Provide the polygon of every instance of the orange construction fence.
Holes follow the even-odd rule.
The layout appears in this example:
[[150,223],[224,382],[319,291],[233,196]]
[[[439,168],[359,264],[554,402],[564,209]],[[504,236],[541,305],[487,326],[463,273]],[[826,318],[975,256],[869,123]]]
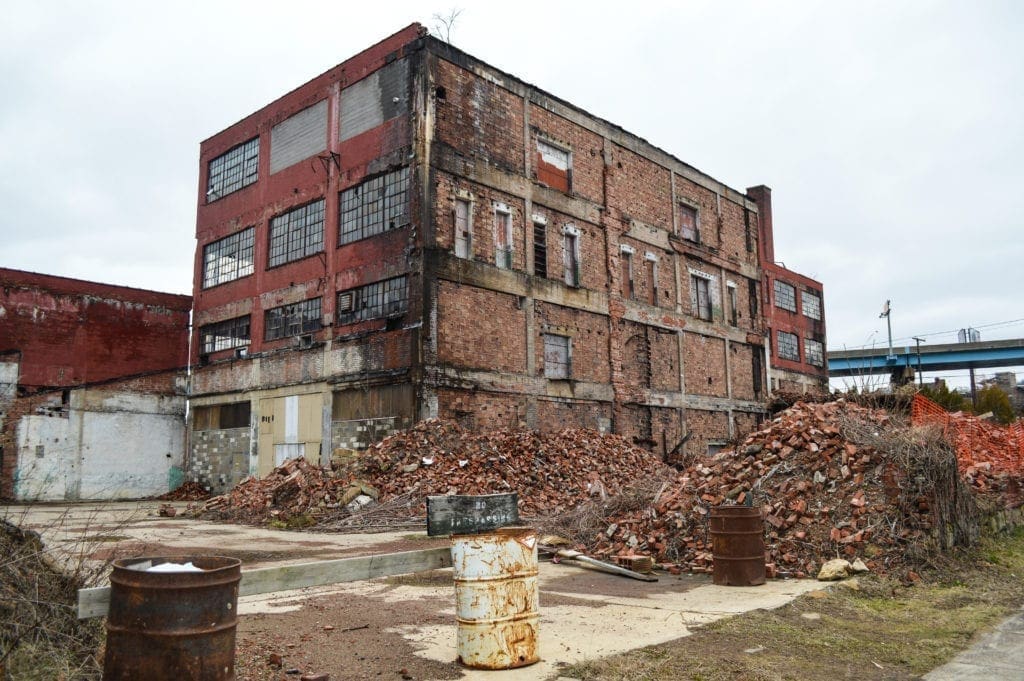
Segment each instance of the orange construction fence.
[[936,424],[943,428],[944,434],[955,448],[961,471],[973,466],[990,465],[993,471],[1005,471],[1019,474],[1024,473],[1024,420],[1019,419],[1010,426],[1002,426],[963,412],[948,413],[939,405],[920,394],[915,394],[911,407],[911,421],[913,425]]

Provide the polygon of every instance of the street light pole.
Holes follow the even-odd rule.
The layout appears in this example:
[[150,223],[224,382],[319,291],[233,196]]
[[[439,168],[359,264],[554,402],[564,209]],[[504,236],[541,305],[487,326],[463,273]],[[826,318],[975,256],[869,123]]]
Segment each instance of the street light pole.
[[892,342],[891,319],[891,305],[890,307],[891,300],[887,300],[879,317],[885,317],[887,321],[888,337],[888,353],[887,360],[891,360],[895,358],[893,351]]
[[918,380],[919,388],[923,388],[923,378],[921,368],[921,356],[920,343],[925,342],[923,338],[916,337],[911,338],[916,341],[917,346],[916,348],[917,356]]

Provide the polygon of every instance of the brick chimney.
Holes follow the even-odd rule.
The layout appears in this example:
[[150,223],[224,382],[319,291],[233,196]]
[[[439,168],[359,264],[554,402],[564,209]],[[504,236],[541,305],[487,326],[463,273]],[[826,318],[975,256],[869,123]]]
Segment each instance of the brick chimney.
[[771,189],[764,184],[746,189],[747,196],[754,201],[758,208],[758,238],[760,246],[760,256],[763,263],[775,263],[772,212]]

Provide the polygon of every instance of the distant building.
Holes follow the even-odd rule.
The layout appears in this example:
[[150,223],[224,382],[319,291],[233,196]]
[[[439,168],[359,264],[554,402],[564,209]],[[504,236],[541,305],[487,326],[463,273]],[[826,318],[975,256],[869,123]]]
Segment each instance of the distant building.
[[759,186],[747,189],[747,193],[758,205],[760,262],[763,272],[763,296],[766,303],[766,312],[771,390],[802,393],[827,393],[829,388],[826,348],[825,310],[822,283],[791,270],[775,260],[770,187]]
[[621,433],[669,459],[704,453],[753,428],[766,412],[765,323],[758,249],[758,206],[755,200],[609,123],[427,35],[414,24],[283,96],[201,144],[195,272],[191,448],[191,470],[209,487],[222,490],[249,474],[263,474],[285,458],[300,455],[325,463],[337,450],[355,450],[426,417],[453,418],[469,428],[525,427],[548,430],[579,426]]
[[183,479],[185,388],[190,297],[0,268],[0,496],[6,498],[59,500],[133,498],[163,493]]

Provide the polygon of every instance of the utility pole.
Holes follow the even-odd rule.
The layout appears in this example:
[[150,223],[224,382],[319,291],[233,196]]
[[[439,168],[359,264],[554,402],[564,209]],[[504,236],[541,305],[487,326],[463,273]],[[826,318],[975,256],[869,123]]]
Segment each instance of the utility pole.
[[896,358],[893,352],[891,322],[891,309],[890,305],[891,301],[887,299],[879,318],[885,317],[887,321],[888,335],[888,351],[887,360],[892,360]]
[[920,343],[925,342],[923,338],[916,337],[911,338],[916,341],[917,364],[918,376],[918,381],[919,389],[923,387],[923,378],[921,368],[921,354]]

